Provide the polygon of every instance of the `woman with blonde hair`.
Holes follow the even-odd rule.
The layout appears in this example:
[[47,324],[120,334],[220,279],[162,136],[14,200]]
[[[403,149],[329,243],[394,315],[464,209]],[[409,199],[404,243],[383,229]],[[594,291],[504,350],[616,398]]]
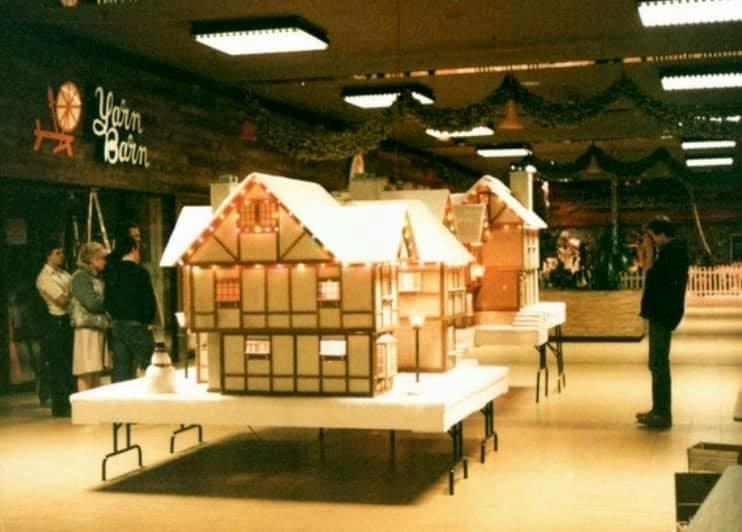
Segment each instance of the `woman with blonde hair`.
[[70,284],[71,306],[71,322],[74,329],[73,373],[77,378],[78,392],[99,386],[101,373],[103,369],[106,346],[106,331],[111,327],[111,320],[104,308],[104,283],[101,275],[105,267],[108,252],[104,246],[97,242],[89,242],[82,245],[79,252],[77,264],[78,268],[72,277]]

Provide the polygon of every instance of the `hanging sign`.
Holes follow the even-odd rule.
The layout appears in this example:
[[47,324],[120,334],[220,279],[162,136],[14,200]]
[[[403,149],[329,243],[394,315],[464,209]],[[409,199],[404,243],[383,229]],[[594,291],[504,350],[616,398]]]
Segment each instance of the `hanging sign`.
[[128,107],[125,99],[115,102],[113,91],[107,91],[98,85],[95,90],[95,97],[97,101],[98,116],[92,122],[93,133],[101,140],[100,144],[103,161],[111,165],[122,164],[130,164],[136,166],[149,167],[148,148],[138,143],[138,137],[143,133],[142,118],[140,113]]

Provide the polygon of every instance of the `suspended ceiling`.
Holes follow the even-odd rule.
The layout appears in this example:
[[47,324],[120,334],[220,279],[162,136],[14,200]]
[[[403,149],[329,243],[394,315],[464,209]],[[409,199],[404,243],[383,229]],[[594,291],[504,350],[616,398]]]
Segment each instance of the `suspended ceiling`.
[[[590,1],[580,0],[338,0],[204,1],[188,0],[142,0],[102,6],[81,1],[77,8],[63,8],[58,0],[37,1],[9,0],[5,2],[6,20],[43,24],[47,31],[62,31],[160,62],[228,86],[249,89],[261,97],[344,124],[356,125],[381,111],[356,109],[341,100],[342,87],[399,84],[407,81],[425,84],[435,92],[437,108],[460,107],[479,101],[498,87],[505,75],[504,71],[440,75],[448,69],[532,64],[526,71],[519,67],[512,73],[530,91],[551,101],[564,103],[602,91],[624,73],[638,83],[643,92],[666,103],[683,106],[710,106],[731,115],[742,113],[742,89],[665,93],[660,86],[658,67],[706,65],[709,61],[670,61],[670,54],[742,52],[742,23],[664,28],[643,28],[633,0]],[[580,124],[543,128],[520,110],[525,129],[510,131],[500,130],[486,138],[441,142],[425,134],[420,125],[408,120],[397,127],[391,142],[448,160],[475,173],[501,173],[510,161],[480,158],[475,152],[476,143],[529,141],[537,157],[562,162],[573,161],[593,143],[617,159],[630,161],[645,157],[658,147],[668,148],[678,160],[683,160],[679,137],[622,98],[598,116]],[[190,22],[198,21],[297,14],[324,30],[331,41],[327,51],[258,56],[230,57],[194,42],[190,35]],[[554,69],[555,63],[588,60],[599,64]],[[437,73],[399,79],[391,78],[391,74],[424,71]],[[742,155],[739,146],[736,151],[737,169]],[[714,63],[729,62],[729,58],[715,58]],[[490,121],[497,127],[500,115]]]

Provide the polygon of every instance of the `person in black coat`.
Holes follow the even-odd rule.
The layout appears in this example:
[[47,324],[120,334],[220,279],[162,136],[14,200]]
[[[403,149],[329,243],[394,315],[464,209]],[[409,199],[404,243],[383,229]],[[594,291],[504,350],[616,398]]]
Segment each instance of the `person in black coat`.
[[685,296],[689,265],[687,245],[684,240],[675,238],[675,227],[666,216],[657,216],[647,224],[647,232],[659,250],[653,266],[647,270],[640,315],[649,321],[649,358],[648,363],[652,376],[652,410],[637,414],[637,420],[644,425],[656,428],[667,428],[672,427],[671,399],[670,350],[672,332],[678,325],[683,317],[685,306]]
[[132,236],[126,235],[117,242],[116,249],[121,257],[119,261],[112,261],[105,273],[106,285],[105,306],[113,321],[111,344],[114,357],[112,377],[113,383],[137,377],[137,368],[141,369],[147,366],[154,349],[154,340],[152,330],[157,308],[154,292],[149,274],[145,268],[140,265],[140,245]]

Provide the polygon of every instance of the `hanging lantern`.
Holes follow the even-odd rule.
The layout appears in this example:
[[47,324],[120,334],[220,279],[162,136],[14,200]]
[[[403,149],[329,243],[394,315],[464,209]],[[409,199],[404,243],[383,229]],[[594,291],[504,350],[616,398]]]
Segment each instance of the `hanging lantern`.
[[604,175],[606,172],[600,165],[595,155],[591,155],[589,163],[584,172],[587,175],[597,176],[598,175]]
[[496,130],[518,130],[525,129],[518,115],[516,105],[514,99],[509,99],[506,103],[504,119],[497,125]]

